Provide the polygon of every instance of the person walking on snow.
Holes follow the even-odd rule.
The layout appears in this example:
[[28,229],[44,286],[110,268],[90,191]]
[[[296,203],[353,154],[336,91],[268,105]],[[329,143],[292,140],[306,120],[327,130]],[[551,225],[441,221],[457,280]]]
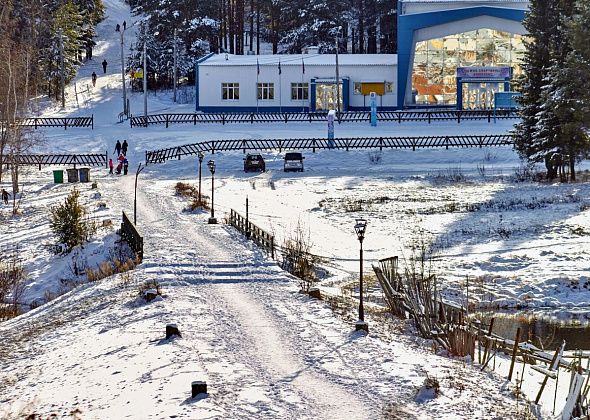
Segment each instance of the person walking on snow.
[[126,24],[127,26],[126,21],[124,21],[123,24],[123,29],[125,32],[126,28]]
[[127,175],[128,171],[128,161],[126,157],[125,158],[123,161],[123,171],[124,175]]
[[118,139],[115,147],[115,150],[114,153],[115,151],[118,157],[121,153],[121,148],[122,148],[121,144],[119,140]]
[[94,88],[96,86],[97,76],[95,72],[93,72],[91,78],[92,76],[92,82]]
[[114,165],[113,164],[112,158],[110,158],[108,163],[109,169],[109,174],[113,174]]
[[104,74],[106,74],[107,64],[108,64],[105,58],[102,63],[103,70]]
[[126,138],[123,142],[121,149],[122,154],[123,154],[125,157],[128,149],[128,144]]
[[1,192],[2,200],[6,206],[7,204],[8,206],[8,199],[10,195],[3,187]]

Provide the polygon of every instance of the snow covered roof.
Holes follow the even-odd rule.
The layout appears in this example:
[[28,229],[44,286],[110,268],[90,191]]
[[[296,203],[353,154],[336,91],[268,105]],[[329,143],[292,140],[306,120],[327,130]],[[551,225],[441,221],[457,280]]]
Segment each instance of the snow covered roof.
[[[309,54],[253,55],[235,55],[222,53],[213,55],[199,64],[199,66],[255,66],[258,62],[259,66],[276,65],[280,62],[281,66],[301,66],[303,61],[306,66],[331,66],[335,65],[335,54]],[[339,65],[358,66],[391,65],[397,65],[397,54],[339,54]]]

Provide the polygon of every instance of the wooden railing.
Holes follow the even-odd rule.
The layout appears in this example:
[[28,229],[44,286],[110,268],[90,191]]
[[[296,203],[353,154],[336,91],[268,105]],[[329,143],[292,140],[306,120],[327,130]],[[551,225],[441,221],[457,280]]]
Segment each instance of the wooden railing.
[[32,154],[10,155],[4,155],[0,157],[0,165],[8,165],[12,164],[32,166],[38,166],[40,171],[43,165],[47,166],[60,165],[72,165],[76,168],[76,165],[93,166],[108,166],[108,151],[104,154]]
[[254,224],[238,213],[235,210],[231,209],[230,214],[230,224],[271,255],[271,258],[275,259],[275,247],[274,236],[268,233]]
[[245,153],[249,150],[277,150],[281,152],[285,150],[310,150],[314,152],[318,149],[342,149],[347,151],[351,149],[400,149],[435,148],[466,147],[484,147],[512,145],[514,141],[513,135],[505,134],[500,135],[426,136],[404,137],[371,137],[339,138],[331,140],[324,138],[265,139],[250,139],[214,140],[151,151],[146,151],[146,163],[161,163],[171,159],[179,159],[184,156],[208,152],[214,153],[218,151],[241,151]]
[[[89,128],[93,129],[93,115],[89,116],[81,117],[33,117],[18,119],[15,124],[22,127],[31,127],[36,129],[46,127],[62,127],[65,129],[73,127]],[[5,127],[6,123],[0,121],[0,130]]]
[[134,224],[130,221],[125,212],[122,212],[121,235],[122,239],[126,241],[131,249],[135,252],[140,263],[143,259],[144,253],[143,238],[138,232]]
[[[146,127],[150,125],[164,124],[168,128],[170,124],[220,123],[220,124],[237,123],[300,122],[327,122],[327,113],[323,112],[253,112],[247,113],[235,112],[233,113],[179,113],[155,114],[144,116],[133,116],[129,118],[131,127]],[[377,121],[395,122],[426,121],[430,123],[434,121],[455,121],[459,122],[467,120],[485,120],[489,123],[495,119],[506,119],[519,118],[518,110],[465,110],[436,110],[432,111],[377,111]],[[349,122],[370,122],[370,111],[351,111],[339,113],[336,121],[340,123]]]

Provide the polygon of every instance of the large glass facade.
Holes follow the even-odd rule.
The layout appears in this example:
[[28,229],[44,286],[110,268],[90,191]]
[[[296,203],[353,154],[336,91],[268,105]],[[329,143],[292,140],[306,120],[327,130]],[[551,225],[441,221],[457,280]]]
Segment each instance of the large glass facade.
[[524,45],[525,37],[515,34],[489,29],[481,29],[416,43],[412,74],[412,88],[416,104],[429,105],[456,105],[457,96],[456,75],[456,67],[484,66],[501,67],[512,67],[514,77],[522,72],[520,65],[525,49]]

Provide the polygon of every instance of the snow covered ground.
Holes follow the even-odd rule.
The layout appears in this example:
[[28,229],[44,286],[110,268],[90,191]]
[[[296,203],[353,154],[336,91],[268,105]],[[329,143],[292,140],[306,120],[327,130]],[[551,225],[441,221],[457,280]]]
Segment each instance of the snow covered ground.
[[[0,327],[0,405],[5,414],[32,411],[64,417],[79,409],[83,418],[381,418],[522,418],[522,409],[511,396],[511,385],[461,362],[436,355],[405,334],[403,324],[368,317],[372,333],[368,336],[353,334],[351,321],[334,314],[330,307],[298,293],[297,281],[227,225],[206,225],[208,214],[183,212],[186,202],[174,195],[174,186],[179,179],[197,184],[198,160],[192,157],[148,167],[138,178],[138,227],[145,237],[145,260],[136,271],[80,287]],[[443,283],[445,296],[464,304],[468,281],[470,302],[492,306],[546,308],[585,315],[590,303],[590,183],[544,184],[514,181],[520,161],[510,148],[474,149],[305,152],[305,173],[282,173],[282,153],[264,150],[267,173],[244,174],[241,152],[219,153],[205,157],[216,161],[215,212],[219,220],[233,208],[245,215],[245,199],[249,199],[251,221],[275,234],[280,244],[300,223],[308,230],[314,253],[326,257],[328,274],[320,284],[324,291],[340,295],[342,286],[358,280],[358,243],[353,229],[355,217],[367,218],[368,226],[364,247],[367,274],[372,263],[389,256],[410,257],[412,245],[424,237],[436,252],[433,267]],[[100,74],[95,88],[77,102],[71,85],[66,110],[49,106],[44,115],[95,115],[95,129],[47,130],[40,151],[112,153],[116,139],[129,140],[132,174],[147,150],[210,139],[316,137],[327,135],[323,123],[183,126],[136,128],[117,123],[122,106],[117,23],[129,22],[126,40],[133,40],[135,19],[121,0],[106,0],[108,18],[98,26],[99,39],[93,61],[82,66],[76,80],[78,92],[85,90],[93,70]],[[24,300],[39,303],[51,293],[62,292],[81,279],[71,271],[74,259],[94,267],[112,250],[121,210],[133,214],[133,176],[109,176],[104,169],[92,169],[90,177],[98,182],[98,191],[78,183],[84,203],[98,224],[110,219],[78,257],[52,255],[48,209],[60,202],[74,186],[52,184],[51,167],[26,174],[20,216],[11,218],[8,207],[0,207],[0,251],[19,253],[30,276]],[[382,123],[376,128],[356,123],[337,125],[336,136],[506,133],[514,122],[501,121],[496,124],[484,122]],[[192,105],[174,105],[167,94],[149,95],[149,112],[191,112]],[[160,281],[165,297],[147,305],[137,298],[138,286],[148,280]],[[437,377],[442,394],[435,398],[416,397],[426,378]],[[207,380],[210,396],[199,400],[190,399],[190,381]],[[165,324],[177,323],[184,337],[168,341],[162,340]],[[130,93],[132,112],[142,109],[142,94]],[[212,184],[203,164],[203,190],[207,194]],[[98,66],[104,57],[109,63],[107,75]]]

